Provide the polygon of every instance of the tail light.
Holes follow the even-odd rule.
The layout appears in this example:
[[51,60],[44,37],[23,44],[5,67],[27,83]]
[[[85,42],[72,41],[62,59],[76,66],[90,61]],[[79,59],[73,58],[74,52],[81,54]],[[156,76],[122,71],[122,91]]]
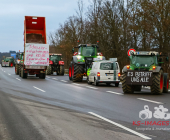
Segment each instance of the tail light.
[[64,65],[64,61],[59,61],[59,65]]
[[130,67],[128,64],[127,66],[126,66],[128,70]]
[[97,76],[100,77],[100,72],[97,72]]
[[122,74],[118,73],[118,77],[122,76],[120,75]]
[[153,68],[154,71],[156,68],[156,66],[151,67]]

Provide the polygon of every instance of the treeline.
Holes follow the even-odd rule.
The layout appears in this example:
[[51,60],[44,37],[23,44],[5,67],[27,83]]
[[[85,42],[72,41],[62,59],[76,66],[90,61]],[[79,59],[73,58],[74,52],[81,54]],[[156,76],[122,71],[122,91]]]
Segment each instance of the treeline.
[[91,43],[96,44],[97,41],[99,41],[99,45],[102,53],[107,59],[110,58],[117,57],[121,67],[121,69],[124,65],[129,64],[129,60],[127,56],[127,52],[129,48],[133,48],[137,50],[148,51],[153,50],[158,51],[164,53],[168,53],[170,50],[169,48],[170,44],[170,0],[92,0],[87,9],[83,6],[83,1],[78,1],[78,9],[75,15],[69,17],[55,32],[50,34],[49,38],[51,44],[63,50],[64,58],[67,58],[67,61],[71,61],[71,55],[72,57],[71,49],[77,45],[77,41],[78,39],[80,44],[84,44]]

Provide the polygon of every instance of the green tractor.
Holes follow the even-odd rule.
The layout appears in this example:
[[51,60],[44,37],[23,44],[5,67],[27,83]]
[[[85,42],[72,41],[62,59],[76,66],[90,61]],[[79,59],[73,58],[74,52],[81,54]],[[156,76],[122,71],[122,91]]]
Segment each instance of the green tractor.
[[[98,51],[99,48],[98,45],[94,44],[81,44],[77,47],[75,47],[72,49],[73,55],[72,60],[69,67],[69,80],[73,81],[74,82],[81,82],[83,78],[83,76],[87,76],[87,72],[89,68],[90,68],[94,58],[98,58],[100,60],[105,60],[105,57],[101,55],[103,54],[99,52]],[[78,52],[74,52],[74,48],[78,48]]]
[[20,64],[23,64],[23,57],[24,53],[20,52],[22,53],[18,53],[17,56],[17,58],[15,64],[15,74],[18,75],[19,75],[19,72]]
[[15,65],[14,60],[14,58],[12,57],[7,57],[2,60],[2,65],[0,66],[5,67],[13,67]]
[[[161,65],[162,65],[164,58],[164,56],[163,55],[159,55],[159,53],[154,51],[138,51],[140,52],[133,51],[134,49],[132,51],[128,51],[129,53],[130,61],[130,65],[125,65],[122,71],[122,75],[121,79],[123,92],[126,93],[132,93],[135,91],[141,91],[142,86],[150,86],[151,92],[153,94],[157,94],[168,93],[169,85],[169,77],[168,73],[164,73],[164,70]],[[166,57],[166,61],[170,60],[168,59],[170,58]]]
[[49,66],[47,66],[46,74],[49,75],[53,74],[53,72],[56,72],[58,76],[59,75],[64,75],[64,61],[62,61],[62,54],[49,54]]

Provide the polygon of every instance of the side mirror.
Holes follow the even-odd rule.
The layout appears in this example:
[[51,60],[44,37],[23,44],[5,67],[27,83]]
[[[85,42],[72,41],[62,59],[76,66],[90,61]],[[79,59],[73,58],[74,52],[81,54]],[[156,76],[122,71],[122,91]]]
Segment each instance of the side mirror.
[[74,52],[74,47],[72,50],[73,54]]
[[169,57],[166,57],[166,61],[169,61]]

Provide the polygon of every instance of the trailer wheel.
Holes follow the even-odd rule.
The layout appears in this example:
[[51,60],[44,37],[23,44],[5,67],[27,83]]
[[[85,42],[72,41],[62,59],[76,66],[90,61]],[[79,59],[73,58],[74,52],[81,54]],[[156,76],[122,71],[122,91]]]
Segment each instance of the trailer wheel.
[[142,87],[143,86],[135,86],[134,89],[134,91],[141,91]]
[[17,63],[15,66],[15,74],[18,75],[19,75],[19,65]]
[[69,69],[69,80],[72,81],[72,66],[71,65],[73,64],[70,64]]
[[73,82],[81,82],[83,78],[84,69],[83,65],[74,63],[72,65],[72,74]]
[[52,68],[50,64],[49,66],[47,66],[46,74],[49,75],[51,75],[52,71]]
[[22,67],[21,69],[21,77],[25,79],[27,78],[27,73],[24,73],[24,69]]
[[164,86],[163,91],[164,93],[168,93],[169,87],[169,74],[168,73],[164,73]]
[[40,79],[45,79],[46,78],[46,74],[44,73],[40,73],[39,76]]
[[126,73],[123,73],[122,76],[121,81],[122,79],[121,83],[122,81],[122,88],[124,93],[134,93],[134,91],[132,87],[132,86],[127,85],[126,80]]
[[161,69],[159,73],[153,73],[152,83],[151,88],[151,92],[154,94],[162,94],[163,93],[164,79],[163,71]]
[[60,75],[64,75],[64,65],[60,65],[59,69],[60,68],[59,76]]

